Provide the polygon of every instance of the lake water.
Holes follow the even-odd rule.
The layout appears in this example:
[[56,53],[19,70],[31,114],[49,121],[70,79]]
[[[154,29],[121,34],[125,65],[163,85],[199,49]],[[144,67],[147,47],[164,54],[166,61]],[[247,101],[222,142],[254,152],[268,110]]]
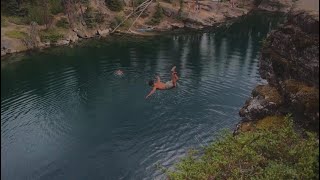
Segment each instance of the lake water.
[[[249,96],[253,87],[262,82],[258,73],[258,63],[261,41],[272,28],[281,20],[280,16],[261,13],[255,13],[247,17],[237,20],[234,24],[200,32],[192,32],[159,36],[143,39],[118,37],[101,40],[94,40],[72,47],[61,47],[24,55],[17,55],[7,58],[1,65],[1,178],[10,180],[23,179],[63,179],[76,180],[99,179],[165,179],[164,175],[157,166],[171,167],[191,148],[199,148],[213,141],[216,135],[224,128],[232,129],[239,120],[238,111]],[[177,88],[166,91],[158,91],[146,101],[145,97],[151,89],[146,82],[158,73],[163,81],[170,80],[170,70],[173,65],[177,65],[177,71],[180,78]],[[119,69],[123,70],[124,76],[117,76],[113,73]]]

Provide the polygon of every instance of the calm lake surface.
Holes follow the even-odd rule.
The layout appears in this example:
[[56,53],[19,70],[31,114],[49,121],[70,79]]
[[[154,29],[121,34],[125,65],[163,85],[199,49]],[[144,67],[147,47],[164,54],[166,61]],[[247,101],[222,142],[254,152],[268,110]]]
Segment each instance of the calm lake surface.
[[[253,87],[262,82],[258,73],[258,62],[261,39],[283,19],[278,15],[255,13],[250,16],[240,19],[233,24],[204,32],[190,32],[177,35],[165,35],[142,39],[114,38],[102,40],[94,40],[72,48],[68,47],[55,48],[23,56],[17,55],[10,57],[1,64],[1,178],[9,180],[28,179],[60,179],[76,180],[99,179],[165,179],[164,175],[157,166],[171,167],[191,148],[199,148],[213,141],[216,135],[224,128],[232,129],[239,120],[238,111],[249,96]],[[158,73],[163,81],[170,80],[170,70],[173,65],[177,65],[177,70],[180,77],[177,88],[166,91],[158,91],[146,101],[145,97],[151,89],[146,82]],[[124,70],[124,76],[117,76],[113,73],[118,69]]]

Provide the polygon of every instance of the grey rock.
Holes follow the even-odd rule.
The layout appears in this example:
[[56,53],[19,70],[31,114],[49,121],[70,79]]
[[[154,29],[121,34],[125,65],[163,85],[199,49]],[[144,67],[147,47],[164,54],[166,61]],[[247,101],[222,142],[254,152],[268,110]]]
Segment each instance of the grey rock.
[[58,46],[66,45],[70,43],[70,41],[68,40],[62,39],[64,40],[59,40],[54,44]]
[[103,37],[107,36],[109,33],[109,29],[105,29],[103,30],[97,30],[97,34]]

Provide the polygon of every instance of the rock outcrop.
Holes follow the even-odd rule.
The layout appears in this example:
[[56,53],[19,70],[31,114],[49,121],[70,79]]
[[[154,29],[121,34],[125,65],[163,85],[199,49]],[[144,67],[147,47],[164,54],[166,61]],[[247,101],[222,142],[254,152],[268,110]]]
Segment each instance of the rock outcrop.
[[[289,12],[287,22],[276,30],[272,31],[263,43],[259,68],[260,76],[268,81],[268,85],[260,85],[255,88],[252,93],[252,97],[247,101],[239,113],[242,118],[241,124],[248,124],[249,121],[258,121],[266,117],[284,115],[288,113],[293,114],[296,120],[304,127],[309,129],[318,131],[319,121],[319,18],[318,14],[302,11],[296,11]],[[237,125],[238,129],[244,125]]]
[[258,7],[259,9],[274,12],[289,12],[293,4],[293,1],[291,0],[262,0],[259,6]]

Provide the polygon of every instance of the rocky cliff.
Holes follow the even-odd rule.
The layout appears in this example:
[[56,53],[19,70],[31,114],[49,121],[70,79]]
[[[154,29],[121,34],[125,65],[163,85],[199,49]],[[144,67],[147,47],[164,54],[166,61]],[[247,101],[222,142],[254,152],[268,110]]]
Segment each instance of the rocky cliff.
[[270,33],[263,43],[259,67],[261,77],[267,80],[268,84],[258,86],[253,90],[251,99],[247,100],[244,106],[239,113],[242,118],[241,122],[237,127],[236,131],[241,130],[245,131],[254,128],[256,123],[271,116],[279,116],[291,113],[298,124],[309,130],[319,131],[319,17],[318,13],[314,13],[298,10],[294,10],[289,12],[287,20],[285,24]]

